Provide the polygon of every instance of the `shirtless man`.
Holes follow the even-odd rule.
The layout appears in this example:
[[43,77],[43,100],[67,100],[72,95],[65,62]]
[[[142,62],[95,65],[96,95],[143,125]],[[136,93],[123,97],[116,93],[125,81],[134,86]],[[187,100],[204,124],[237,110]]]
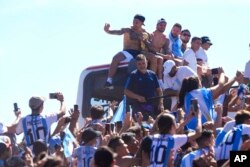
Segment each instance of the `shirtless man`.
[[152,38],[151,45],[151,52],[156,54],[159,55],[164,58],[164,60],[172,59],[173,58],[170,51],[169,46],[169,39],[163,34],[166,28],[167,22],[166,23],[165,19],[161,18],[161,19],[157,21],[156,29],[151,35],[151,40]]
[[134,58],[139,54],[141,53],[141,45],[143,37],[143,32],[145,32],[145,31],[142,27],[143,24],[144,26],[145,17],[141,15],[137,14],[138,15],[135,15],[133,20],[133,24],[134,25],[129,28],[123,28],[119,30],[110,30],[110,24],[105,24],[104,29],[105,32],[109,34],[116,35],[124,35],[123,46],[123,51],[118,52],[113,58],[110,67],[107,80],[105,84],[105,88],[113,89],[112,78],[115,74],[118,66],[121,61],[128,61],[128,62],[133,58]]
[[148,46],[149,50],[150,53],[154,54],[157,59],[157,75],[160,86],[163,87],[163,83],[162,81],[163,75],[162,77],[163,65],[163,61],[166,60],[173,59],[173,57],[169,49],[169,39],[163,34],[166,28],[167,22],[165,21],[166,20],[162,18],[158,20],[156,26],[156,30],[151,34],[150,35],[150,45]]

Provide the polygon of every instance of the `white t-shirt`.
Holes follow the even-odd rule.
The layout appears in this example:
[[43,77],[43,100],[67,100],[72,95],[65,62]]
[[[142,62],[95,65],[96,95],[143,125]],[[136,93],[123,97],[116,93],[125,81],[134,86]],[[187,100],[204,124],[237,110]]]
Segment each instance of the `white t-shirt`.
[[[186,66],[179,66],[175,76],[174,77],[170,77],[167,73],[167,75],[164,75],[164,89],[171,89],[175,90],[180,91],[184,78],[192,76],[197,76],[197,75],[190,67]],[[174,96],[170,98],[172,99],[171,109],[175,108],[174,107],[177,103],[177,97]]]
[[206,63],[207,65],[208,59],[208,58],[205,50],[201,47],[199,49],[195,54],[196,54],[196,58],[199,59],[201,59],[205,65]]
[[188,65],[193,71],[197,73],[197,62],[195,52],[191,49],[189,49],[185,51],[183,56],[183,60],[185,60],[188,64]]
[[46,116],[38,115],[32,115],[34,116],[29,115],[25,117],[24,117],[20,120],[18,125],[16,129],[16,133],[19,134],[23,132],[24,132],[25,141],[27,145],[27,146],[31,146],[33,143],[39,139],[45,140],[47,143],[50,133],[50,129],[52,124],[57,121],[57,114],[52,114],[50,115],[44,115]]
[[250,60],[246,63],[245,67],[244,76],[245,78],[249,78],[250,80]]

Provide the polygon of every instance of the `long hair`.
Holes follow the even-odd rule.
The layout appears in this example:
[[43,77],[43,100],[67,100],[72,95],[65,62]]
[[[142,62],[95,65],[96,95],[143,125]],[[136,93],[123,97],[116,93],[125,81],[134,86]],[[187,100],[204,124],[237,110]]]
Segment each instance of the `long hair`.
[[183,80],[179,95],[179,101],[178,106],[179,108],[183,107],[184,103],[184,99],[187,93],[191,92],[191,91],[199,88],[199,80],[197,76],[190,76],[192,77],[188,77]]

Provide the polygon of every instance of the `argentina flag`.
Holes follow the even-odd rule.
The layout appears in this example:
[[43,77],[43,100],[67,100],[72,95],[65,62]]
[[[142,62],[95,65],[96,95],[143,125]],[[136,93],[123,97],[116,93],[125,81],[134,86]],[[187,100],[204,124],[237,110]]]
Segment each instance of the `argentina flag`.
[[63,139],[63,143],[64,153],[65,157],[67,158],[71,157],[72,153],[73,153],[74,145],[73,143],[75,142],[75,138],[71,132],[67,127],[64,131],[65,135]]
[[114,122],[122,121],[122,123],[125,118],[126,112],[126,96],[124,96],[122,101],[120,103],[115,114],[114,115],[111,121],[111,123],[116,123]]
[[[184,107],[186,116],[189,114],[191,107],[191,101],[193,98],[197,98],[198,99],[198,103],[200,107],[200,109],[202,116],[202,124],[208,121],[210,121],[214,122],[217,116],[216,112],[214,110],[213,106],[213,102],[212,93],[210,89],[202,88],[201,89],[197,89],[192,91],[188,93],[185,97]],[[187,128],[191,129],[195,129],[197,124],[197,120],[196,118],[192,118],[190,122],[187,124]]]

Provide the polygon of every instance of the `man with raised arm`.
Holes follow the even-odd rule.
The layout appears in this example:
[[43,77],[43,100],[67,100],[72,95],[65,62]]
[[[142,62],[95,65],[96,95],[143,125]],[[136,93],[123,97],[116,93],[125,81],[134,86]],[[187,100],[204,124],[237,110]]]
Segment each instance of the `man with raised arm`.
[[128,61],[128,62],[133,58],[134,58],[139,54],[141,53],[141,44],[143,37],[143,32],[145,32],[145,31],[142,27],[143,24],[144,26],[145,17],[141,15],[138,14],[134,16],[134,17],[132,26],[128,28],[123,28],[119,30],[110,30],[110,24],[105,24],[104,29],[105,32],[109,34],[116,35],[124,35],[123,44],[123,51],[118,52],[113,58],[110,67],[107,80],[105,84],[105,88],[113,89],[112,77],[115,75],[118,66],[121,61]]
[[24,136],[25,142],[27,146],[32,146],[34,142],[38,140],[39,139],[43,140],[48,143],[48,140],[50,135],[50,131],[51,125],[64,115],[65,113],[64,98],[62,93],[56,93],[56,98],[59,102],[60,100],[60,105],[59,112],[53,113],[49,115],[42,115],[43,110],[44,108],[44,104],[45,98],[40,96],[34,96],[30,98],[29,102],[29,106],[31,109],[31,114],[24,117],[20,120],[18,125],[16,129],[16,133],[19,134],[23,132],[24,132]]

